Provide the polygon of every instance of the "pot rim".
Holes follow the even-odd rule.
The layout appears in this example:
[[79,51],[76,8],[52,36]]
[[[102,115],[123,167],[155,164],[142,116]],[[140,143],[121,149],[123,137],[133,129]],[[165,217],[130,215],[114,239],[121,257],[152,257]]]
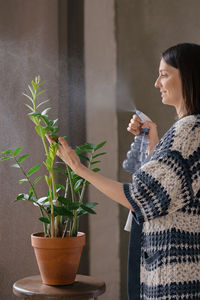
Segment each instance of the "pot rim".
[[70,248],[75,247],[73,248],[85,246],[84,245],[86,244],[86,234],[81,232],[78,232],[78,236],[74,237],[67,237],[61,238],[63,237],[57,238],[58,237],[52,238],[48,237],[44,237],[44,233],[43,232],[39,232],[37,233],[31,234],[31,243],[34,248],[47,248],[45,249],[52,248]]
[[63,238],[61,237],[53,237],[55,238],[48,237],[44,237],[44,232],[35,232],[37,233],[32,233],[31,236],[31,238],[38,239],[36,238],[41,239],[49,239],[54,240],[52,239],[58,240],[69,239],[80,238],[84,236],[85,236],[87,235],[83,232],[78,232],[77,236],[73,237],[67,236]]

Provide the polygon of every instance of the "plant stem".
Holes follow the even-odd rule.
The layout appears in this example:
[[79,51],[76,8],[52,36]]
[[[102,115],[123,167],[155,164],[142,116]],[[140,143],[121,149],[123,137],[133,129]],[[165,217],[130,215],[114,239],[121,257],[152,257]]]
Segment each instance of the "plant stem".
[[72,202],[76,202],[76,200],[74,188],[73,184],[70,170],[67,164],[66,166],[68,175],[70,183],[70,186],[72,198]]
[[[75,211],[73,211],[74,215],[72,222],[72,227],[70,229],[70,236],[76,236],[77,234],[77,212]],[[73,184],[70,170],[67,164],[66,167],[69,179],[71,192],[72,200],[72,202],[76,202],[76,200],[74,188]]]
[[53,197],[55,201],[57,199],[56,186],[55,182],[55,178],[53,170],[53,168],[50,172],[52,184],[53,192]]
[[83,185],[81,192],[80,198],[79,199],[81,204],[83,202],[83,198],[86,186],[86,184],[87,180],[84,180]]
[[[44,236],[48,235],[47,234],[47,224],[43,222],[43,224]],[[44,217],[44,214],[40,206],[39,206],[42,217]]]
[[77,211],[74,211],[74,216],[73,220],[72,229],[70,231],[70,237],[72,237],[77,236],[78,226],[78,224]]
[[[50,172],[51,176],[51,179],[53,191],[53,199],[56,200],[57,200],[57,195],[56,189],[55,178],[53,168]],[[60,216],[56,216],[55,219],[55,235],[56,237],[60,236],[60,232],[61,230],[60,226],[61,222],[61,218]],[[55,203],[56,206],[60,206],[60,203],[57,201]]]
[[45,142],[45,138],[42,137],[42,140],[45,151],[47,157],[48,155],[48,148]]
[[54,230],[54,213],[53,202],[51,188],[51,183],[49,186],[49,197],[51,209],[51,238],[54,238],[55,235]]
[[66,235],[68,223],[68,220],[66,220],[64,229],[63,232],[62,237],[63,239]]
[[64,196],[66,199],[68,192],[68,185],[69,181],[67,177],[65,190]]
[[[80,198],[79,199],[81,204],[83,201],[83,197],[85,192],[86,184],[87,180],[84,180],[81,192]],[[91,163],[93,158],[94,150],[95,149],[92,149],[92,153],[91,153],[88,165],[89,170],[91,167]]]

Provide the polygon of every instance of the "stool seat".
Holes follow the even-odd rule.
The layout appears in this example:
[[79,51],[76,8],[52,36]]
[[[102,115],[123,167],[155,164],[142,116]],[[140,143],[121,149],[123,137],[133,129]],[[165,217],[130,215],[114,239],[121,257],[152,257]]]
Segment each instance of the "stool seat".
[[21,297],[21,299],[28,299],[41,300],[45,299],[58,300],[77,300],[84,299],[84,300],[92,298],[97,299],[97,297],[105,292],[105,282],[98,280],[91,276],[77,275],[74,283],[70,285],[57,286],[53,286],[47,285],[42,283],[41,277],[39,275],[35,275],[21,279],[15,282],[13,286],[13,292],[17,297]]

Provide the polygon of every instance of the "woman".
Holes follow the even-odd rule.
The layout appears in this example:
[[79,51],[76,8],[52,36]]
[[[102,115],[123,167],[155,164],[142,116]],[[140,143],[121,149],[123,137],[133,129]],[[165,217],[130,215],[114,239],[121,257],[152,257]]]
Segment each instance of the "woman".
[[[159,142],[156,126],[153,122],[146,122],[142,125],[137,117],[133,116],[128,128],[129,131],[136,135],[140,134],[141,127],[149,127],[149,158],[135,174],[131,184],[124,184],[113,181],[93,172],[82,165],[78,157],[63,138],[58,139],[61,144],[58,149],[58,156],[79,175],[89,181],[98,189],[115,201],[132,210],[135,222],[141,226],[141,247],[140,272],[140,296],[134,290],[134,281],[129,280],[129,300],[142,299],[146,300],[151,299],[168,300],[189,299],[196,300],[200,298],[200,175],[200,46],[193,44],[179,44],[168,49],[163,53],[159,69],[159,76],[154,86],[160,89],[163,104],[171,105],[175,107],[178,119]],[[131,271],[134,254],[130,248],[129,267]]]

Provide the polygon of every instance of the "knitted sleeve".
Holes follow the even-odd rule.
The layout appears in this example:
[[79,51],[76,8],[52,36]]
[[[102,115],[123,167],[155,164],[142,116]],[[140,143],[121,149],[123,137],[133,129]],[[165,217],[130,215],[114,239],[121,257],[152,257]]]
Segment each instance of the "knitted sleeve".
[[172,151],[168,150],[161,153],[157,157],[143,165],[134,175],[132,184],[124,183],[124,191],[126,196],[134,210],[134,216],[138,224],[173,212],[182,208],[189,203],[193,196],[193,192],[189,167],[186,159],[182,157],[179,151]]

